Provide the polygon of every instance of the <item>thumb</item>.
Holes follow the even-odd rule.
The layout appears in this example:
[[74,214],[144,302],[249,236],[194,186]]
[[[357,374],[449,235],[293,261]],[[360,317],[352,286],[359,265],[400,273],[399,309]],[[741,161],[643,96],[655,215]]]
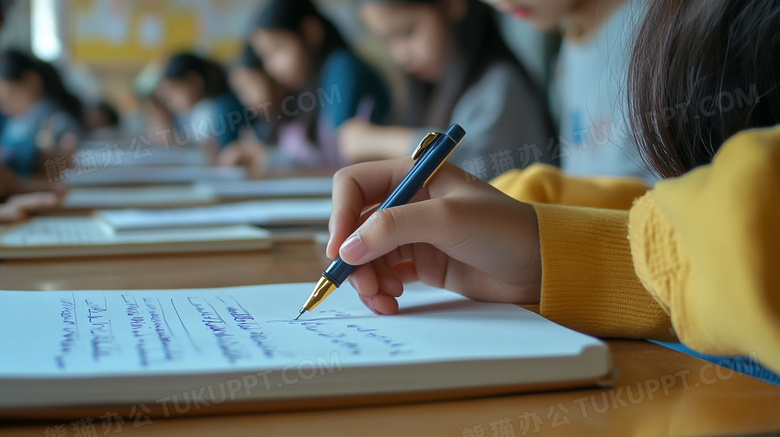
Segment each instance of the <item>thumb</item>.
[[376,211],[371,217],[343,242],[338,253],[344,262],[353,265],[361,265],[372,261],[404,245],[414,243],[429,243],[439,247],[446,240],[451,224],[439,219],[447,214],[443,212],[446,202],[442,199],[437,199],[418,202]]

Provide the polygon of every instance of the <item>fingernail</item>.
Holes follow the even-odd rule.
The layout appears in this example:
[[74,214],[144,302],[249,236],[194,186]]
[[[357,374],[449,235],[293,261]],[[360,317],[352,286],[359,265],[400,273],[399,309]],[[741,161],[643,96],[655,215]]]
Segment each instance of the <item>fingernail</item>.
[[366,255],[367,251],[358,233],[354,233],[341,245],[339,252],[341,257],[346,263],[356,264]]

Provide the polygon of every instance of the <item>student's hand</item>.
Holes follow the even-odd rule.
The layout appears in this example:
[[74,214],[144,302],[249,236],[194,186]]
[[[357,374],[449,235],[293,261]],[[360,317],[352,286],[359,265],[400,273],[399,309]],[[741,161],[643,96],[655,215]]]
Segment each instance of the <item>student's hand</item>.
[[50,192],[62,196],[67,192],[67,186],[61,182],[49,182],[45,180],[21,180],[17,190],[14,194],[19,194],[41,192]]
[[413,164],[410,158],[393,160],[360,164],[340,170],[334,177],[333,208],[329,226],[331,236],[326,254],[333,259],[339,254],[345,262],[358,266],[349,279],[368,308],[379,314],[395,314],[399,308],[396,298],[401,296],[404,283],[417,281],[454,291],[476,300],[519,303],[539,303],[541,280],[541,261],[537,219],[533,207],[512,199],[480,180],[471,180],[464,171],[446,162],[429,184],[420,191],[410,204],[375,212],[369,216],[367,209],[383,201],[406,174]]
[[338,135],[339,153],[347,162],[352,163],[366,161],[377,157],[377,155],[371,146],[375,133],[374,125],[364,119],[358,117],[354,117],[341,124],[338,131]]
[[262,144],[254,142],[250,143],[243,141],[235,141],[221,150],[215,163],[219,166],[240,166],[245,168],[251,177],[256,177],[262,174],[265,169],[266,152],[265,148]]
[[22,194],[13,196],[4,203],[0,204],[0,222],[11,222],[20,220],[26,218],[29,214],[55,208],[60,204],[60,197],[54,193],[48,192]]
[[58,182],[48,182],[44,180],[39,180],[21,179],[10,169],[0,164],[0,198],[4,198],[16,194],[20,194],[36,192],[49,191],[63,196],[67,190],[66,184]]
[[356,117],[346,121],[340,126],[338,131],[339,153],[347,162],[353,163],[384,159],[391,159],[411,154],[410,146],[412,138],[416,133],[416,129],[400,126],[383,126],[369,123],[360,117]]
[[12,170],[4,165],[0,165],[0,198],[4,198],[18,192],[20,185],[20,180]]

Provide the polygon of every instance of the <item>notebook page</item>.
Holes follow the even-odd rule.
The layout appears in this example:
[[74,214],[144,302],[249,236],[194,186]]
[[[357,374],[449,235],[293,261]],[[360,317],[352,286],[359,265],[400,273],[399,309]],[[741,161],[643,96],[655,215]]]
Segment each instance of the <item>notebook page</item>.
[[207,188],[193,185],[183,186],[121,187],[79,188],[73,188],[68,191],[63,200],[63,208],[114,208],[160,206],[185,205],[191,204],[213,202],[216,197]]
[[340,366],[383,365],[460,360],[555,357],[577,355],[584,347],[601,346],[600,341],[559,326],[515,305],[474,302],[452,293],[418,284],[408,286],[401,300],[401,310],[397,316],[376,316],[364,307],[347,283],[317,308],[297,321],[292,320],[311,290],[313,283],[300,283],[214,289],[110,291],[0,292],[0,330],[20,334],[0,336],[0,348],[14,354],[0,354],[0,380],[17,378],[198,373],[232,370],[269,369],[320,357],[338,361]]
[[279,197],[330,196],[332,192],[332,178],[326,177],[316,178],[292,178],[261,180],[227,181],[209,181],[198,184],[213,192],[219,198],[266,197]]
[[74,169],[66,169],[61,178],[67,185],[75,186],[150,184],[174,184],[191,183],[204,180],[239,180],[247,177],[244,168],[234,167],[202,167],[198,166],[186,167],[140,166],[136,167],[130,166],[118,166],[120,167],[97,168],[89,172],[84,171],[80,174]]
[[91,217],[37,217],[15,226],[0,234],[0,246],[5,248],[43,246],[113,245],[122,244],[161,243],[237,240],[260,238],[270,238],[270,232],[248,225],[235,225],[204,227],[161,229],[149,229],[124,232],[117,234],[104,221]]
[[324,222],[329,219],[331,210],[331,199],[286,199],[284,200],[271,200],[242,202],[200,207],[168,209],[141,209],[101,210],[96,213],[116,230],[174,227],[219,225],[245,223],[262,225],[287,222]]

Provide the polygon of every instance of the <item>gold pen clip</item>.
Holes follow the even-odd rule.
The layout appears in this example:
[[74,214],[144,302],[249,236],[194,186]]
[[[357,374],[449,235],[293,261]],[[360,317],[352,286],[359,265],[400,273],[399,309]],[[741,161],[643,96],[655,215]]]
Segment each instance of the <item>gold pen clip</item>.
[[420,142],[412,154],[412,159],[416,160],[421,157],[428,148],[441,134],[436,132],[429,132]]

